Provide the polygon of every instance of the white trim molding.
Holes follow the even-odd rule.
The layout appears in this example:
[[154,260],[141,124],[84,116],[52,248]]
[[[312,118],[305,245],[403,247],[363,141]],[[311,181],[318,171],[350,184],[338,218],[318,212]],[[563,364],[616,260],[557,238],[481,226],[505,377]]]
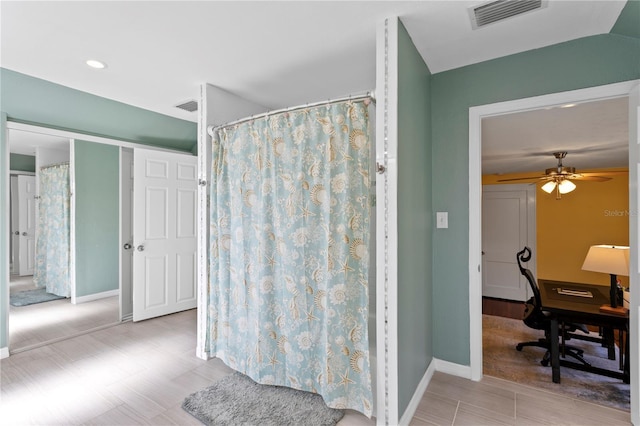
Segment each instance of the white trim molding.
[[[75,174],[75,139],[69,139],[69,180],[70,196],[69,201],[70,205],[69,210],[69,227],[70,231],[69,250],[69,282],[71,302],[73,304],[81,303],[76,300],[76,227],[75,223],[76,219]],[[37,186],[38,190],[38,196],[39,194],[39,186]],[[36,234],[36,241],[38,237]]]
[[89,302],[101,299],[117,296],[121,293],[117,288],[116,290],[112,290],[83,296],[75,297],[73,304],[77,304]]
[[384,167],[383,173],[376,178],[376,353],[377,360],[376,373],[376,417],[378,425],[397,424],[399,419],[398,382],[398,303],[397,288],[398,284],[397,255],[398,251],[397,228],[397,138],[398,132],[397,121],[398,99],[398,16],[386,18],[377,28],[376,51],[376,90],[378,94],[376,110],[376,162]]
[[473,380],[472,375],[471,367],[435,358],[434,359],[431,364],[435,364],[435,371],[441,372],[447,374],[463,378]]
[[436,359],[433,358],[423,377],[419,383],[406,409],[399,422],[399,425],[410,425],[411,422],[433,376],[436,371]]
[[455,376],[467,379],[471,379],[471,371],[470,367],[445,361],[437,358],[433,358],[417,387],[398,424],[403,426],[406,425],[410,425],[420,403],[436,371]]
[[[630,347],[630,402],[631,422],[636,425],[640,425],[640,395],[639,350],[638,342],[640,327],[640,294],[637,290],[640,283],[640,262],[639,258],[640,230],[637,214],[629,222],[630,264],[629,286],[631,290],[630,299],[630,331],[629,335]],[[640,207],[640,172],[640,82],[629,92],[629,209],[637,212]]]

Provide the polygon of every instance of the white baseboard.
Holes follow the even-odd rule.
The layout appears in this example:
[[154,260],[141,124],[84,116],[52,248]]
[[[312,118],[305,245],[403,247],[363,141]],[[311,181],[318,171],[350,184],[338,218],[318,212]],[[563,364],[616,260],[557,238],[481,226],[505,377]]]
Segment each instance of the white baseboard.
[[432,360],[424,375],[415,391],[413,396],[399,422],[399,425],[410,425],[411,421],[428,386],[436,370],[436,359],[432,359]]
[[435,371],[441,372],[452,375],[472,380],[471,367],[458,364],[434,358],[431,364],[435,364]]
[[409,425],[414,416],[418,406],[433,376],[436,371],[468,379],[471,379],[471,370],[470,366],[466,366],[434,358],[433,358],[423,377],[419,383],[406,409],[399,422],[399,425]]
[[0,348],[0,359],[3,359],[9,357],[9,351],[8,347],[2,347],[4,348]]
[[119,290],[117,289],[115,290],[107,291],[99,293],[84,296],[76,297],[74,304],[79,304],[110,297],[117,296],[119,295]]

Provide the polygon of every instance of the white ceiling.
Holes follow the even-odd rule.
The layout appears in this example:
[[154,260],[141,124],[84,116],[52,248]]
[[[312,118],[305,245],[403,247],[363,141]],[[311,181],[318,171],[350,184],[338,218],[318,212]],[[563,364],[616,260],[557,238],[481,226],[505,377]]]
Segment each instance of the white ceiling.
[[563,162],[564,166],[575,167],[578,171],[587,169],[624,167],[628,166],[628,99],[625,97],[577,104],[568,104],[561,106],[482,119],[482,174],[501,174],[536,171],[542,174],[545,169],[555,167],[558,163],[552,153],[566,151],[567,155]]
[[19,130],[10,129],[8,133],[9,147],[11,153],[34,156],[38,147],[46,147],[47,149],[51,149],[68,152],[70,149],[70,139],[50,135]]
[[[375,88],[376,30],[386,17],[399,16],[432,73],[438,72],[582,37],[610,32],[626,1],[567,1],[549,0],[546,8],[525,14],[472,31],[468,9],[487,1],[287,1],[283,2],[261,1],[154,1],[96,2],[92,1],[46,2],[0,1],[1,39],[0,66],[100,96],[186,120],[196,121],[197,115],[177,109],[174,105],[197,98],[201,83],[210,83],[270,109],[274,109],[364,92]],[[84,62],[91,58],[106,62],[109,66],[103,70],[90,69]],[[546,149],[530,135],[531,145]],[[513,146],[514,138],[508,137],[508,143]],[[483,146],[490,147],[489,141],[483,141]]]

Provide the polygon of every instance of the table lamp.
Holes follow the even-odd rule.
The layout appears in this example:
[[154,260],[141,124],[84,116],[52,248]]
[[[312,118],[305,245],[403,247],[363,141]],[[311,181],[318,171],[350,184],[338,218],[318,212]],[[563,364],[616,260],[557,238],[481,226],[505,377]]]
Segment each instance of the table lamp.
[[583,270],[610,274],[610,304],[612,308],[617,308],[617,275],[629,276],[629,246],[594,245],[590,247],[581,269]]

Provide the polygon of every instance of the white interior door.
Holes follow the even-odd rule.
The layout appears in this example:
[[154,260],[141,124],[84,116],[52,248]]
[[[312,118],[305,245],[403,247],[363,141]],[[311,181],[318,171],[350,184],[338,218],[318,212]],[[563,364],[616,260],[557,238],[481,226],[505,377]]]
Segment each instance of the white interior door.
[[[528,202],[528,190],[510,185],[490,185],[483,188],[482,208],[483,284],[483,296],[518,301],[526,301],[529,290],[527,281],[521,274],[517,265],[516,254],[526,245],[531,246],[529,235],[531,233],[531,240],[535,240],[535,232],[529,232],[530,221],[535,222],[535,207],[531,209]],[[536,186],[532,186],[534,195]],[[530,264],[529,269],[536,270]]]
[[35,257],[35,215],[36,203],[35,176],[18,175],[18,218],[19,244],[19,262],[18,275],[22,276],[33,275],[34,271]]
[[197,157],[189,155],[138,149],[134,149],[134,220],[133,239],[134,243],[133,270],[133,320],[137,321],[194,308],[196,307],[196,217],[197,185]]

